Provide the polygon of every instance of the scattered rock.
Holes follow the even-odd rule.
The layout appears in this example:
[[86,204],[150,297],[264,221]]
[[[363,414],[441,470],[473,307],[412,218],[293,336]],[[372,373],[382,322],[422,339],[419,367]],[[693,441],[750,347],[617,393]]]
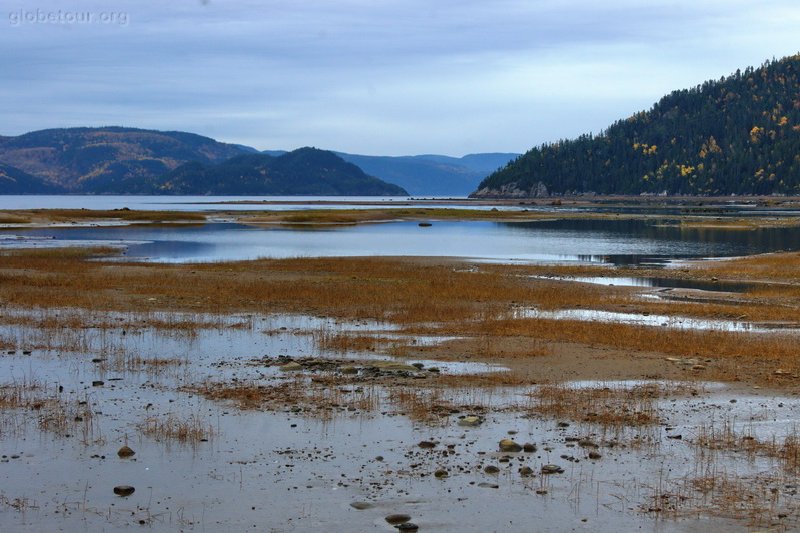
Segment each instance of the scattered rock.
[[386,522],[392,525],[397,525],[406,523],[411,520],[411,516],[406,514],[390,514],[385,517]]
[[282,371],[298,371],[303,369],[302,365],[296,362],[293,361],[280,366],[279,369]]
[[498,489],[500,485],[494,483],[482,482],[477,485],[478,487],[483,488],[487,488]]
[[126,445],[124,446],[123,446],[118,450],[117,455],[121,458],[128,458],[134,456],[136,452]]
[[476,416],[466,416],[458,421],[458,426],[469,427],[475,427],[480,425],[483,421],[482,417]]
[[590,451],[588,455],[589,459],[594,460],[598,460],[602,458],[602,455],[598,452],[594,451]]
[[358,510],[364,510],[372,508],[374,506],[372,503],[366,502],[351,502],[350,506]]
[[404,523],[397,526],[395,527],[400,531],[418,531],[419,527],[416,524],[409,522],[405,523]]
[[529,443],[525,443],[523,446],[523,451],[527,453],[534,453],[537,451],[537,447],[535,444]]
[[435,471],[434,476],[437,478],[444,478],[449,476],[449,474],[447,470],[443,469],[439,469]]
[[96,381],[92,381],[92,386],[95,387],[100,387],[104,386],[104,381],[100,380],[94,380]]
[[417,226],[422,227],[431,227],[432,225],[432,223],[426,222],[421,222],[417,224],[419,225]]
[[419,442],[418,446],[421,448],[426,449],[431,449],[435,447],[437,443],[430,441],[425,440],[420,442]]
[[484,468],[484,472],[488,474],[496,474],[500,471],[498,467],[493,465],[489,465]]
[[122,497],[126,497],[131,495],[135,492],[135,488],[133,486],[125,485],[120,485],[113,488],[114,495],[115,494]]
[[514,441],[510,439],[502,439],[499,443],[499,450],[502,452],[520,452],[524,448]]
[[557,465],[551,464],[547,464],[542,466],[541,473],[545,475],[554,474],[559,474],[564,472],[563,468]]
[[519,472],[522,477],[528,477],[533,476],[534,473],[532,468],[528,467],[529,466],[525,466],[521,468],[520,467]]
[[539,495],[545,495],[549,492],[545,489],[541,488],[534,491]]

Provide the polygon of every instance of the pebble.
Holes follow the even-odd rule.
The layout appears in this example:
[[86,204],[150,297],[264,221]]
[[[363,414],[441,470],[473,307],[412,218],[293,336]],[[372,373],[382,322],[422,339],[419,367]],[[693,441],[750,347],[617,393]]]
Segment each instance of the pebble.
[[392,525],[397,525],[406,523],[411,520],[411,516],[406,514],[401,514],[390,514],[385,517],[386,522]]
[[548,465],[543,465],[541,469],[541,473],[546,475],[551,474],[563,473],[565,471],[560,466],[552,464],[546,464]]
[[114,494],[122,497],[126,497],[131,495],[135,492],[135,488],[133,486],[125,485],[114,486],[113,490]]
[[136,452],[126,445],[127,446],[123,446],[118,450],[117,455],[121,458],[126,458],[134,456]]
[[520,452],[524,448],[514,441],[510,439],[502,439],[499,443],[499,450],[502,452]]

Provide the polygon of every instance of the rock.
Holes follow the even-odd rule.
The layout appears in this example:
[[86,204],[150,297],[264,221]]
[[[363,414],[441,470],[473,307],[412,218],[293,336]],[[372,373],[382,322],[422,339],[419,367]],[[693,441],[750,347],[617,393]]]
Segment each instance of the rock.
[[373,507],[373,504],[368,502],[351,502],[350,506],[358,510],[364,510],[369,509]]
[[484,472],[488,474],[495,474],[499,473],[500,469],[496,466],[492,465],[489,465],[484,468]]
[[416,367],[403,363],[395,361],[371,361],[369,364],[370,367],[376,368],[381,371],[402,372],[417,372],[418,370]]
[[339,371],[343,374],[357,374],[359,369],[353,366],[342,366]]
[[594,451],[590,451],[588,455],[589,459],[594,460],[598,460],[602,458],[602,455],[598,452]]
[[499,450],[502,452],[518,452],[522,451],[522,446],[510,439],[502,439],[499,443]]
[[578,441],[578,445],[584,448],[597,448],[598,446],[596,443],[589,439],[582,439]]
[[532,468],[528,467],[529,466],[525,466],[519,469],[519,471],[520,475],[524,477],[528,477],[532,476],[534,472],[533,472]]
[[417,224],[419,225],[417,226],[422,227],[431,227],[432,225],[432,223],[426,222],[421,222]]
[[124,446],[123,446],[118,450],[117,455],[121,458],[126,458],[131,457],[136,454],[135,453],[131,448],[126,445]]
[[548,464],[541,467],[541,473],[545,475],[554,474],[559,474],[565,472],[560,466],[552,464]]
[[397,525],[406,523],[411,520],[411,516],[406,514],[390,514],[385,517],[386,522],[392,525]]
[[466,416],[458,421],[458,426],[469,427],[475,427],[480,425],[483,421],[482,417],[476,416]]
[[420,362],[416,362],[411,365],[420,370],[421,370],[424,368],[424,364]]
[[570,424],[566,422],[559,422],[557,425],[557,427],[561,428],[565,428],[570,426]]
[[430,441],[422,441],[417,445],[421,448],[426,449],[431,449],[435,447],[437,443]]
[[523,446],[523,451],[527,453],[534,453],[537,451],[537,447],[535,444],[529,443],[525,443]]
[[545,495],[549,492],[545,489],[540,488],[535,491],[537,495]]
[[418,531],[419,527],[416,524],[409,522],[405,523],[404,523],[397,526],[395,527],[400,531]]
[[135,488],[133,486],[125,485],[120,485],[113,488],[114,495],[115,494],[122,497],[126,497],[131,495],[135,492]]
[[100,387],[104,386],[104,381],[100,380],[94,380],[96,381],[92,381],[92,386],[95,387]]
[[437,478],[444,478],[449,476],[449,474],[447,470],[443,469],[439,469],[435,471],[434,476]]
[[303,369],[302,365],[296,362],[293,361],[280,366],[279,369],[282,371],[298,371]]

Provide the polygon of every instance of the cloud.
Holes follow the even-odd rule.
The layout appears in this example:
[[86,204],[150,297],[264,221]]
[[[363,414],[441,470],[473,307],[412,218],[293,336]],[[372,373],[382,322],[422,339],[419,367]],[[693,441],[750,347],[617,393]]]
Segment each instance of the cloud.
[[[364,1],[280,0],[264,2],[209,0],[75,2],[11,1],[5,7],[8,25],[0,34],[0,45],[9,52],[0,57],[0,111],[5,118],[3,134],[16,134],[43,127],[115,124],[192,131],[261,148],[288,148],[311,145],[355,152],[389,154],[436,152],[455,154],[488,150],[521,151],[535,144],[599,129],[652,103],[670,90],[697,84],[769,58],[796,52],[796,31],[800,9],[788,0],[759,2],[665,0],[569,1]],[[54,13],[67,10],[94,15],[92,23],[24,22],[24,16],[32,12]]]

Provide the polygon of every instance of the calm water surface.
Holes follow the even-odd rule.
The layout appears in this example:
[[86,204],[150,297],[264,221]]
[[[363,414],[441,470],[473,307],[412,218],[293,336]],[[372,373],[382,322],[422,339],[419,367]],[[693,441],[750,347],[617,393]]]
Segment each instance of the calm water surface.
[[234,223],[213,223],[195,226],[160,226],[48,228],[31,230],[7,229],[2,231],[0,246],[34,246],[43,247],[73,244],[119,245],[126,247],[126,257],[156,262],[199,262],[265,258],[340,256],[441,256],[505,262],[587,262],[621,264],[662,264],[672,259],[735,256],[783,250],[800,250],[800,232],[793,228],[771,228],[745,231],[720,229],[685,228],[639,220],[556,220],[518,223],[501,223],[484,221],[436,222],[430,227],[421,227],[415,222],[398,222],[324,228],[252,227]]

